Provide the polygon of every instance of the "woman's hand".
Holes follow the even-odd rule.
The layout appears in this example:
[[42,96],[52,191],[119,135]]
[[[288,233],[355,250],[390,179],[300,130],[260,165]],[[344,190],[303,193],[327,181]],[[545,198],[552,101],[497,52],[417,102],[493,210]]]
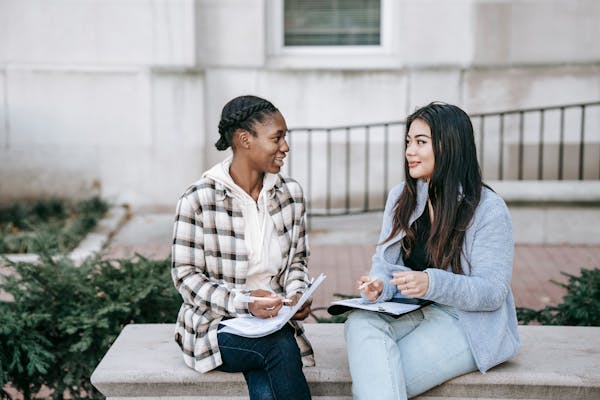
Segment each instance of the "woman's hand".
[[271,318],[276,316],[283,305],[283,298],[265,290],[259,289],[257,290],[253,290],[250,294],[252,297],[259,298],[248,304],[248,308],[251,314],[259,318]]
[[[381,280],[377,279],[373,281],[369,276],[362,276],[357,283],[359,288],[364,295],[364,298],[370,301],[375,301],[381,294],[383,290],[383,283]],[[363,285],[371,281],[371,283],[363,287]]]
[[[293,320],[302,320],[306,319],[309,315],[311,310],[312,298],[309,298],[302,306],[291,318]],[[293,307],[297,303],[301,296],[300,294],[295,294],[289,298],[291,301],[290,306]]]
[[398,272],[393,274],[393,278],[390,282],[391,284],[396,285],[401,294],[410,297],[423,297],[427,292],[429,285],[429,280],[427,272],[415,271],[405,271],[403,272]]

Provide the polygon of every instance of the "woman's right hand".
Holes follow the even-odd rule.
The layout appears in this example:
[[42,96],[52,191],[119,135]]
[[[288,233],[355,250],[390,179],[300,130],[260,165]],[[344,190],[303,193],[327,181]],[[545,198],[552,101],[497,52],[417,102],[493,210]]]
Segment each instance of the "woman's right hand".
[[[371,283],[365,286],[361,291],[365,299],[369,301],[375,301],[381,294],[383,290],[383,283],[380,279],[376,279]],[[364,284],[370,281],[372,277],[366,276],[361,276],[358,282],[359,288]]]
[[248,304],[248,308],[251,314],[259,318],[271,318],[277,315],[283,304],[283,298],[265,290],[259,289],[251,291],[250,296],[255,298],[259,298]]

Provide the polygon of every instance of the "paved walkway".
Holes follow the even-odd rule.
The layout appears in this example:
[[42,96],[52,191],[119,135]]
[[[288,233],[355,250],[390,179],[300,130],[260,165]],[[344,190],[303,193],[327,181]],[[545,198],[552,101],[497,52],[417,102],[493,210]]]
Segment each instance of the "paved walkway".
[[[334,293],[351,295],[356,294],[355,283],[358,276],[368,272],[377,239],[379,226],[378,215],[368,216],[315,218],[311,222],[311,247],[310,270],[313,275],[317,275],[323,271],[327,276],[322,288],[318,290],[313,303],[314,308],[327,306],[331,300],[335,300]],[[600,268],[600,246],[548,245],[516,245],[512,286],[517,306],[529,307],[537,309],[549,305],[555,305],[561,302],[566,290],[550,281],[567,282],[567,278],[560,272],[578,275],[581,268]],[[161,258],[168,257],[170,253],[170,241],[173,215],[164,213],[138,213],[115,235],[107,251],[109,257],[118,257],[129,256],[136,253],[153,258]]]

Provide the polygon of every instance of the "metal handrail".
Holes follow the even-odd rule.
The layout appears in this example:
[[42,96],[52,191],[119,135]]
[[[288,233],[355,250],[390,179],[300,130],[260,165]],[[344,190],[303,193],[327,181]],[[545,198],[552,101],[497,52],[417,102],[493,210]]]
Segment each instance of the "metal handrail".
[[[310,214],[315,215],[330,215],[351,214],[382,210],[391,184],[403,180],[405,120],[323,127],[291,127],[289,137],[290,147],[296,149],[288,154],[287,172],[303,184]],[[600,133],[591,138],[591,133],[600,131],[600,101],[594,101],[470,114],[475,131],[480,165],[485,180],[600,180]]]
[[565,109],[568,108],[575,108],[593,106],[600,106],[600,101],[594,101],[596,102],[573,103],[566,104],[562,105],[558,105],[538,107],[517,109],[512,109],[500,111],[478,113],[470,114],[471,117],[484,117],[497,115],[502,114],[508,114],[525,113],[545,111]]

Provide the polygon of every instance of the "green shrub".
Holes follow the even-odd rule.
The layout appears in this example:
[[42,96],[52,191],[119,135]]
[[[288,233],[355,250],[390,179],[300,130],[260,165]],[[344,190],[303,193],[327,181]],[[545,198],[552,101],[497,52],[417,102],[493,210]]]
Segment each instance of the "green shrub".
[[[328,306],[326,307],[319,307],[311,309],[311,315],[317,323],[343,323],[348,319],[349,311],[339,315],[333,315],[325,314],[329,316],[322,317],[318,316],[315,312],[322,312],[327,310]],[[351,295],[336,293],[334,293],[333,296],[341,299],[347,299],[355,297],[358,297],[358,295]]]
[[600,269],[595,269],[591,270],[587,269],[581,269],[581,276],[577,276],[562,272],[562,274],[568,277],[568,283],[565,284],[552,280],[553,283],[567,289],[567,293],[563,298],[563,302],[556,306],[548,306],[539,310],[535,310],[528,308],[517,308],[517,315],[518,319],[521,324],[527,324],[531,322],[535,322],[545,325],[590,326],[600,326]]
[[327,310],[327,306],[322,308],[318,308],[311,311],[311,315],[315,320],[318,323],[345,323],[348,317],[349,313],[350,312],[345,312],[345,313],[333,316],[332,315],[324,317],[320,317],[315,314],[315,311]]
[[73,249],[96,224],[99,219],[108,211],[108,203],[96,197],[73,204],[62,199],[50,199],[40,200],[34,203],[28,203],[22,202],[6,208],[0,209],[0,253],[36,253],[42,250],[38,246],[40,239],[53,254],[64,253]]
[[[10,263],[16,274],[6,277],[0,288],[11,295],[15,301],[0,302],[0,389],[8,382],[29,399],[44,385],[53,391],[52,398],[60,399],[66,391],[73,398],[102,398],[89,381],[91,373],[125,324],[175,322],[181,299],[171,283],[169,259],[156,261],[139,256],[132,259],[107,260],[88,259],[78,268],[66,257],[53,259],[47,254],[41,254],[41,263]],[[0,397],[9,398],[8,393],[0,393]]]

